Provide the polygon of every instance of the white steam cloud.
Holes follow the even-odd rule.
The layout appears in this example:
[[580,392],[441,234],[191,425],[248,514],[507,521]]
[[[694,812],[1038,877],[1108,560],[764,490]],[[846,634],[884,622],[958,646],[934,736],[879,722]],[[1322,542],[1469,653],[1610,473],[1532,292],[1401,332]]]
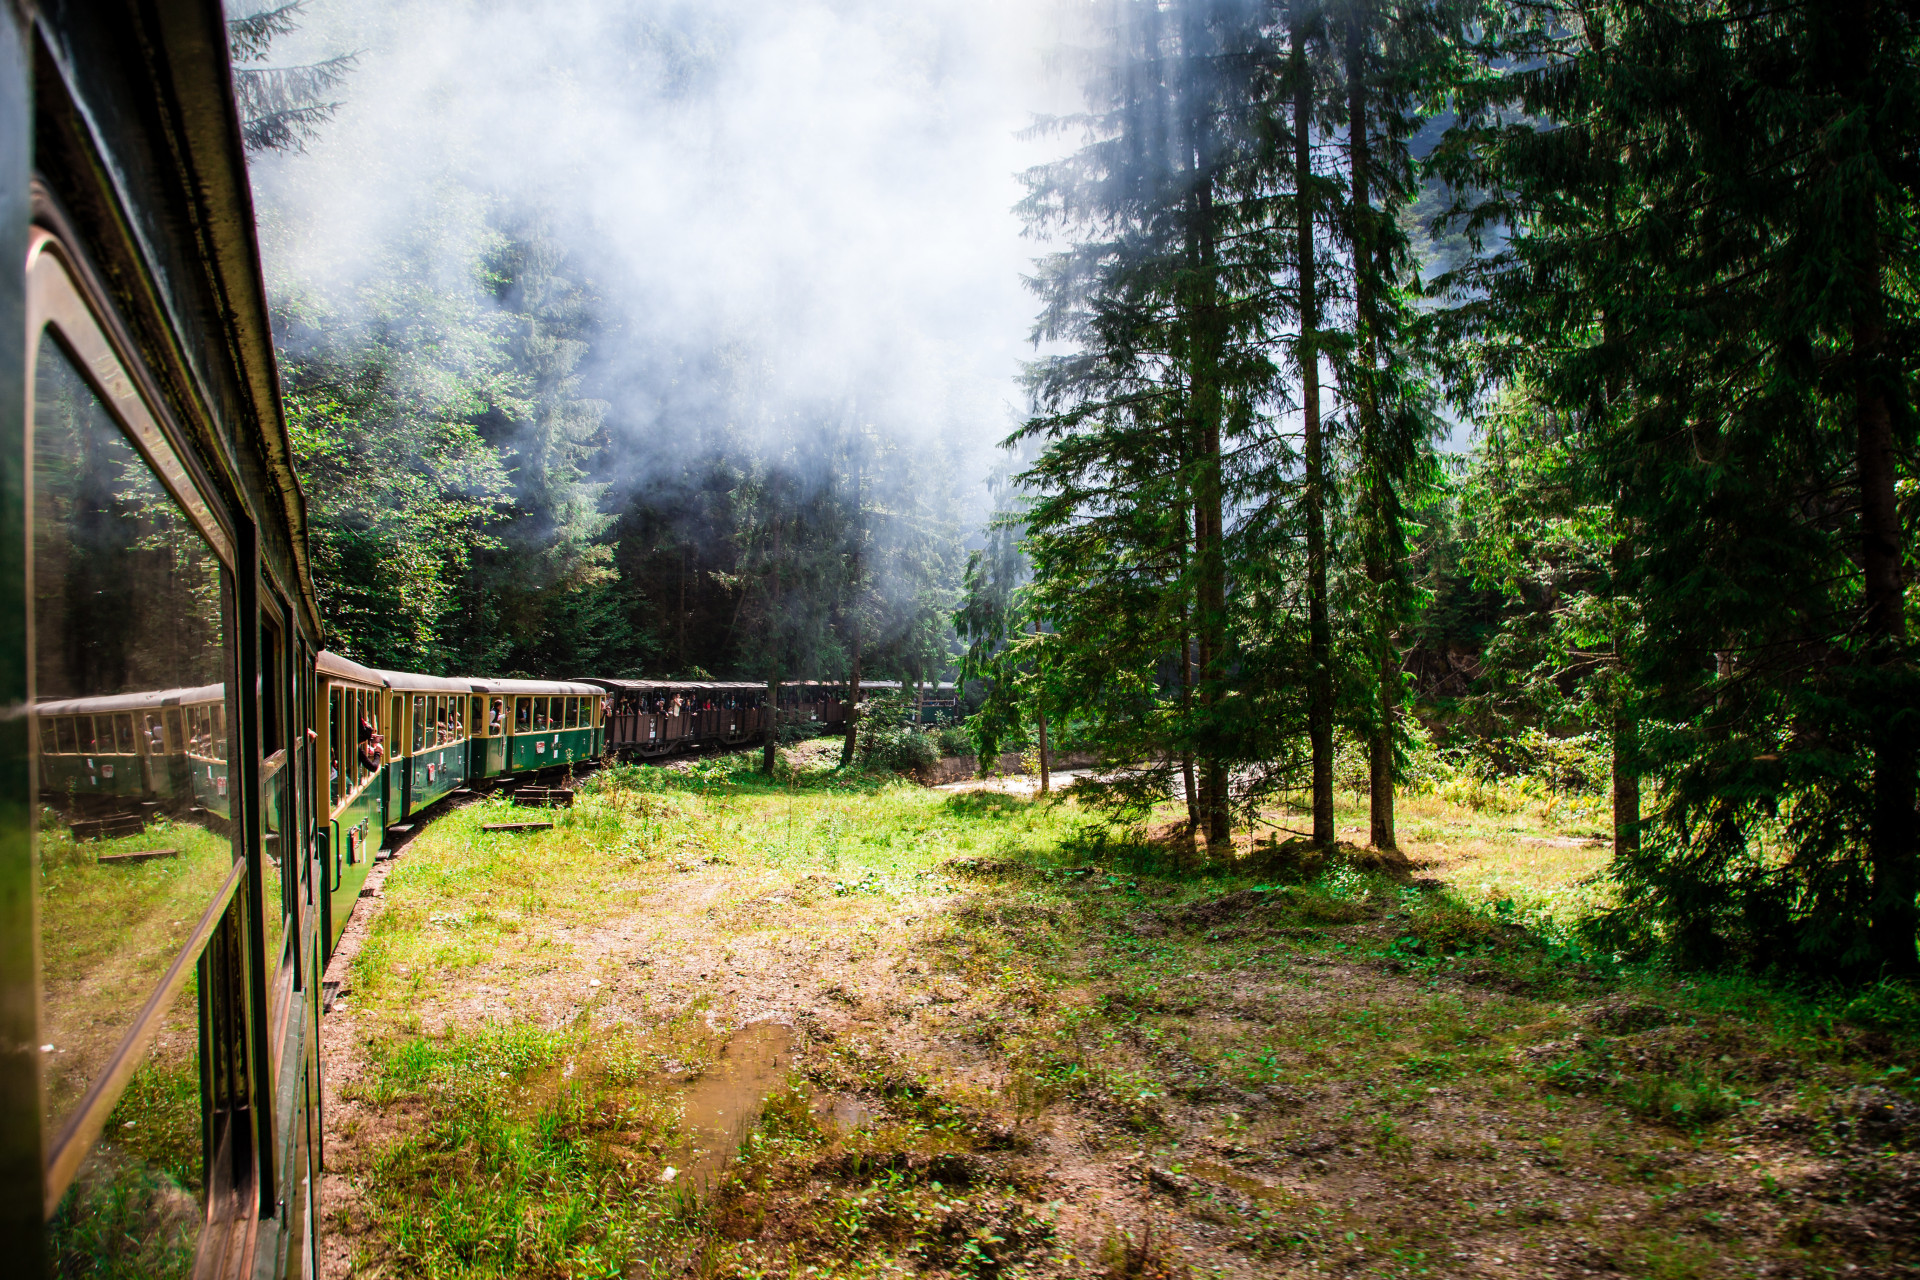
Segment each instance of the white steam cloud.
[[[967,472],[983,477],[1023,400],[1016,381],[1035,304],[1019,281],[1037,251],[1010,209],[1023,193],[1016,175],[1059,143],[1019,138],[1035,112],[1057,107],[1042,56],[1056,38],[1050,6],[1033,0],[582,0],[309,0],[299,31],[275,44],[273,62],[306,62],[353,51],[360,59],[339,92],[344,106],[302,154],[255,160],[269,270],[277,288],[308,289],[342,300],[379,286],[383,270],[441,271],[454,290],[493,198],[541,208],[572,255],[571,270],[605,298],[615,340],[636,345],[744,342],[765,366],[771,395],[854,400],[878,426],[939,442]],[[616,419],[672,429],[645,405],[669,401],[638,350],[610,361],[634,380],[601,377]]]

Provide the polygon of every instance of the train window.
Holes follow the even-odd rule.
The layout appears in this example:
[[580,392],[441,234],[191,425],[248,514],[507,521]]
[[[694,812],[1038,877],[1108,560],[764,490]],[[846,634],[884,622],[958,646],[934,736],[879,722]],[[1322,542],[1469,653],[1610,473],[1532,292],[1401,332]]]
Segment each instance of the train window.
[[39,729],[41,741],[40,749],[43,754],[56,754],[55,717],[41,717]]
[[[230,581],[207,531],[213,523],[178,460],[68,284],[68,293],[37,304],[53,319],[33,337],[28,456],[31,676],[34,702],[70,704],[53,723],[52,748],[35,761],[36,802],[49,817],[38,833],[40,1106],[48,1195],[58,1201],[50,1244],[62,1273],[95,1256],[100,1224],[155,1249],[141,1275],[185,1274],[205,1212],[199,1128],[182,1143],[98,1142],[110,1111],[126,1130],[163,1135],[177,1130],[176,1099],[200,1095],[199,1005],[191,979],[201,946],[240,884],[225,765],[175,755],[148,762],[132,759],[141,748],[129,696],[193,693],[222,711],[232,657],[226,620]],[[102,854],[156,848],[162,840],[140,828],[147,814],[169,820],[163,844],[177,853],[160,872],[102,860]],[[100,819],[130,821],[135,834],[106,837],[121,826]],[[30,729],[27,741],[43,750],[48,736]],[[137,1066],[144,1087],[123,1096]]]
[[185,743],[185,736],[183,732],[181,714],[177,709],[169,709],[165,714],[165,719],[167,738],[174,752],[183,751]]
[[356,777],[362,781],[371,777],[373,772],[370,756],[370,743],[378,731],[374,721],[370,694],[366,689],[355,690],[354,745],[353,757]]
[[405,698],[398,696],[390,696],[389,700],[390,704],[391,732],[389,736],[388,754],[387,759],[390,764],[395,754],[405,752],[406,737],[405,730]]
[[340,743],[341,726],[345,717],[344,690],[341,686],[331,686],[329,701],[329,757],[330,807],[338,805],[344,793],[344,780],[341,776],[343,754]]
[[412,700],[412,752],[417,753],[423,750],[427,744],[426,732],[427,726],[427,701],[424,695],[415,695]]
[[537,697],[531,700],[532,708],[533,728],[535,732],[544,732],[548,726],[548,699],[544,697]]
[[578,727],[578,699],[574,697],[568,697],[560,701],[564,701],[564,729],[574,729]]
[[520,697],[515,699],[515,712],[514,729],[515,733],[530,733],[532,728],[532,699],[527,697]]

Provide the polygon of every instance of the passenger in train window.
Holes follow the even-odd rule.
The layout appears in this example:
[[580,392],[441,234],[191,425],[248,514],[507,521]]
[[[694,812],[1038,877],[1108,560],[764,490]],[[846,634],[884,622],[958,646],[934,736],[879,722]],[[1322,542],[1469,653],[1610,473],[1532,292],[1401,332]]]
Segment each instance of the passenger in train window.
[[490,736],[499,734],[503,726],[504,718],[503,700],[496,698],[492,700],[491,705],[488,731]]
[[380,735],[364,718],[362,722],[366,730],[360,748],[361,759],[365,769],[370,772],[378,770],[383,762],[385,754],[384,743]]

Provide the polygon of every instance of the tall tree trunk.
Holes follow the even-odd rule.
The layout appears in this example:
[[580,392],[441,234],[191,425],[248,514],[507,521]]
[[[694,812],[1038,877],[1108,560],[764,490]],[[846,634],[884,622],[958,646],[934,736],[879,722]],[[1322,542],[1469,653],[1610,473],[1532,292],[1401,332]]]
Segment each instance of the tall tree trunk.
[[[1188,329],[1191,410],[1194,422],[1196,533],[1196,620],[1201,649],[1200,701],[1208,739],[1219,741],[1214,715],[1225,681],[1227,656],[1222,454],[1223,385],[1222,370],[1224,338],[1218,294],[1218,255],[1215,235],[1210,100],[1196,85],[1196,74],[1187,81],[1188,163],[1193,182],[1190,206],[1189,250],[1196,270]],[[1228,766],[1214,746],[1203,753],[1201,806],[1209,848],[1231,845],[1232,832]],[[1205,37],[1192,13],[1182,41],[1185,64],[1197,65]]]
[[[1187,625],[1186,609],[1183,601],[1181,608],[1181,621],[1179,663],[1182,714],[1183,720],[1190,717],[1193,693],[1192,684],[1192,642]],[[1182,743],[1181,764],[1189,834],[1198,829],[1200,822],[1200,811],[1196,786],[1193,754]]]
[[[1860,243],[1852,340],[1853,375],[1857,426],[1856,463],[1861,495],[1861,556],[1871,662],[1895,684],[1874,691],[1878,706],[1873,734],[1873,811],[1869,842],[1871,869],[1870,945],[1882,973],[1904,975],[1920,972],[1916,946],[1920,868],[1915,849],[1916,762],[1914,732],[1904,687],[1907,645],[1903,579],[1904,537],[1896,499],[1898,464],[1886,369],[1885,284],[1878,201],[1870,190],[1859,190],[1849,220]],[[1840,15],[1848,53],[1842,65],[1860,80],[1838,86],[1845,94],[1865,96],[1875,79],[1869,69],[1884,65],[1874,48],[1875,0],[1852,0]],[[1867,147],[1877,148],[1882,126],[1869,124]],[[1872,102],[1857,104],[1871,114]]]
[[[1615,858],[1629,858],[1639,853],[1641,799],[1638,754],[1637,721],[1627,700],[1624,666],[1628,639],[1623,622],[1617,624],[1611,641],[1616,669],[1617,703],[1612,723],[1612,772],[1613,846]],[[1624,530],[1612,551],[1615,598],[1622,596],[1621,587],[1631,554],[1631,548]]]
[[686,647],[687,615],[686,599],[687,581],[690,571],[691,548],[683,545],[681,571],[679,579],[678,632],[678,647],[677,670],[681,676],[685,677],[686,661]]
[[1378,257],[1374,244],[1366,57],[1370,12],[1365,0],[1350,0],[1345,33],[1351,187],[1350,219],[1354,270],[1357,380],[1354,390],[1361,428],[1363,454],[1371,454],[1371,465],[1362,464],[1368,490],[1360,499],[1373,507],[1375,528],[1371,530],[1365,568],[1375,594],[1376,703],[1370,740],[1370,842],[1378,849],[1396,848],[1394,743],[1400,695],[1400,672],[1393,637],[1393,594],[1398,567],[1394,562],[1395,537],[1389,526],[1399,517],[1393,487],[1398,480],[1384,463],[1383,424],[1376,377],[1378,350]]
[[1331,846],[1336,838],[1333,802],[1333,682],[1325,520],[1326,464],[1321,415],[1318,339],[1319,313],[1311,143],[1313,98],[1304,12],[1296,11],[1291,30],[1291,68],[1294,79],[1294,166],[1300,334],[1296,350],[1302,386],[1304,497],[1306,531],[1309,632],[1308,706],[1311,759],[1312,836],[1315,847]]
[[856,614],[852,625],[853,637],[847,718],[840,765],[844,769],[852,764],[856,751],[858,730],[861,713],[861,669],[862,653],[860,625]]
[[1045,712],[1042,707],[1036,706],[1036,715],[1039,741],[1038,762],[1041,794],[1048,794],[1050,790],[1050,772],[1048,726]]
[[769,777],[773,776],[777,760],[779,715],[779,698],[781,686],[780,667],[777,658],[770,668],[767,685],[762,767],[762,772]]
[[769,778],[773,776],[777,759],[779,708],[779,693],[781,681],[780,634],[782,592],[780,574],[780,525],[776,519],[773,527],[770,599],[768,622],[768,649],[769,655],[767,709],[765,718],[762,769]]
[[847,719],[841,759],[841,768],[849,767],[855,758],[861,703],[862,631],[859,610],[859,603],[863,588],[862,573],[862,557],[864,546],[863,471],[862,460],[856,444],[852,480],[852,495],[854,507],[850,584],[848,612],[852,633],[851,673]]

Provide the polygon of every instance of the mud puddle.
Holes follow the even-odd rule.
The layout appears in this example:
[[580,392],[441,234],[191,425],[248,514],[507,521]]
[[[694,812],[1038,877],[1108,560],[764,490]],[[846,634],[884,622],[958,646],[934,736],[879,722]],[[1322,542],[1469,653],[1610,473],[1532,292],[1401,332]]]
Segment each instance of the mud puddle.
[[713,1066],[686,1087],[683,1098],[682,1144],[668,1157],[672,1175],[663,1178],[704,1196],[756,1122],[767,1096],[781,1086],[793,1059],[791,1030],[777,1023],[766,1021],[747,1024],[728,1041]]

